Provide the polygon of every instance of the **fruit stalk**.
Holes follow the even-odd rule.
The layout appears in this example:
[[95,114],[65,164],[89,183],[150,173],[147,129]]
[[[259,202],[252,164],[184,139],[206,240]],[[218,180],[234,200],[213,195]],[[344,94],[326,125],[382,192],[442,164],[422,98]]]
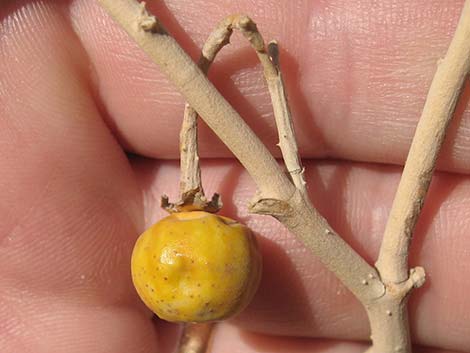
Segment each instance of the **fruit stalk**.
[[213,323],[201,323],[199,324],[185,324],[182,335],[180,343],[178,350],[178,353],[203,353],[207,351],[209,341],[213,327]]

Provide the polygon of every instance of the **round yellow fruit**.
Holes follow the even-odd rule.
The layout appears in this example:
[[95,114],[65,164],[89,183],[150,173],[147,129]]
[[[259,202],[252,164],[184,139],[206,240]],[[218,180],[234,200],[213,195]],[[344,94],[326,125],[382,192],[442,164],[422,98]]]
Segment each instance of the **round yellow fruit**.
[[261,258],[254,235],[247,227],[231,219],[202,211],[174,213],[159,221],[141,235],[136,243],[132,256],[132,279],[139,295],[146,305],[162,319],[173,322],[204,322],[224,319],[241,311],[251,300],[258,286],[261,272]]

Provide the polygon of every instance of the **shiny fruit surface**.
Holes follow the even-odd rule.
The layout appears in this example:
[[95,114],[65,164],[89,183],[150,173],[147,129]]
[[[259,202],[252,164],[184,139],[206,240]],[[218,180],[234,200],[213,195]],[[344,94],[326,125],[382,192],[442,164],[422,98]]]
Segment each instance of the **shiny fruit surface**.
[[240,312],[249,302],[253,296],[259,283],[261,271],[261,258],[254,235],[247,227],[231,219],[202,211],[174,213],[156,223],[139,237],[132,255],[132,279],[139,295],[146,305],[162,319],[173,322],[202,322],[220,320]]

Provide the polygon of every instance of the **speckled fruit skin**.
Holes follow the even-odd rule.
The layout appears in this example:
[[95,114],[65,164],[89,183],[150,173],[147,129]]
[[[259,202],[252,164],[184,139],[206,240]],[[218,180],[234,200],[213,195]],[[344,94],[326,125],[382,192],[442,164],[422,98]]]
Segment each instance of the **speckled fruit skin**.
[[251,300],[258,286],[261,273],[261,258],[254,235],[247,227],[231,219],[202,211],[175,213],[159,221],[140,236],[134,248],[131,265],[133,282],[139,295],[146,305],[162,319],[173,322],[203,322],[221,320],[240,312]]

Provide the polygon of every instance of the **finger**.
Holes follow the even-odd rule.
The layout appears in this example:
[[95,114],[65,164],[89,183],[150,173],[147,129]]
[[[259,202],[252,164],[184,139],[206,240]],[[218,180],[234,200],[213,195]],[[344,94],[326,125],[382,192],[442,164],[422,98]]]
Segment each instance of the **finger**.
[[[104,272],[93,274],[106,276],[108,267],[119,266],[114,255],[128,252],[141,221],[139,194],[126,158],[101,120],[97,109],[88,91],[87,82],[80,74],[86,63],[75,59],[74,52],[77,41],[73,42],[72,32],[55,5],[28,5],[23,8],[25,14],[33,8],[37,16],[34,22],[18,13],[5,20],[5,29],[14,32],[8,42],[3,41],[2,46],[8,54],[0,57],[0,65],[9,69],[2,71],[2,85],[5,89],[0,97],[2,109],[0,136],[4,154],[1,163],[2,213],[6,215],[0,225],[3,256],[1,268],[5,274],[20,268],[25,277],[21,279],[29,285],[49,290],[53,284],[68,291],[86,287],[90,280],[80,278],[81,274],[88,275],[97,269],[97,261],[102,263]],[[50,49],[50,42],[62,42],[62,49],[55,48],[54,55],[45,55]],[[82,266],[71,266],[73,262],[78,256],[84,259]],[[62,280],[72,272],[76,275],[68,284]],[[100,253],[107,246],[115,247],[111,253]],[[47,273],[49,281],[45,281],[39,276]],[[25,268],[25,258],[30,260]],[[108,221],[117,218],[118,223]],[[120,292],[115,286],[114,293]],[[7,58],[17,58],[13,62]],[[114,175],[113,182],[108,181]]]
[[[403,164],[438,60],[444,55],[464,1],[395,1],[393,7],[388,3],[337,0],[312,2],[307,0],[280,2],[261,1],[254,6],[251,1],[194,1],[190,2],[173,0],[164,2],[150,1],[149,6],[194,58],[198,56],[198,49],[216,23],[230,13],[246,12],[255,19],[265,37],[278,39],[282,49],[282,61],[302,155],[306,157],[330,157],[363,161]],[[183,101],[150,60],[110,19],[94,1],[74,1],[71,11],[72,21],[95,69],[99,94],[108,112],[108,121],[123,144],[130,150],[147,156],[173,158],[178,157],[178,132],[183,110]],[[234,48],[223,51],[210,76],[216,85],[277,156],[277,139],[269,98],[256,57],[245,41],[234,39]],[[446,143],[440,165],[443,169],[464,172],[470,171],[469,112],[463,114],[470,92],[468,85]],[[224,157],[230,155],[207,129],[203,129],[201,139],[201,156]]]
[[126,157],[104,124],[89,92],[86,72],[88,63],[82,60],[79,43],[62,12],[64,5],[58,2],[35,3],[18,1],[1,8],[0,48],[0,144],[3,153],[0,162],[0,284],[0,350],[5,353],[28,352],[46,353],[71,352],[155,352],[158,342],[148,314],[139,305],[131,283],[129,272],[130,252],[136,237],[142,226],[141,197]]
[[[236,321],[243,328],[274,335],[281,335],[351,339],[368,339],[369,327],[364,310],[349,292],[288,232],[276,221],[268,217],[249,215],[246,206],[256,191],[253,183],[239,165],[232,161],[202,161],[203,173],[207,194],[216,191],[221,193],[224,205],[221,213],[240,219],[260,235],[260,243],[264,258],[264,272],[261,286],[252,304]],[[415,342],[419,344],[466,351],[470,349],[470,342],[466,333],[470,330],[469,321],[470,304],[466,294],[470,288],[470,268],[468,260],[467,212],[469,208],[470,179],[443,173],[435,177],[417,228],[412,249],[411,265],[423,265],[427,273],[427,284],[411,296],[411,324]],[[317,165],[307,163],[307,177],[310,193],[319,210],[346,241],[372,264],[376,258],[383,231],[400,173],[399,168],[363,164],[330,162]],[[165,192],[175,200],[177,196],[178,174],[177,162],[158,163],[144,159],[136,159],[133,164],[144,191],[147,225],[164,215],[159,209],[159,196]]]
[[[78,87],[69,87],[62,84],[65,76],[68,83],[77,81],[69,78],[86,77],[86,64],[68,67],[62,63],[77,63],[81,54],[78,44],[66,36],[64,42],[62,23],[57,26],[57,18],[51,16],[51,4],[23,8],[24,3],[17,3],[11,7],[20,9],[21,16],[13,19],[9,27],[2,25],[2,53],[9,69],[2,71],[2,122],[6,127],[1,140],[8,157],[2,160],[3,190],[2,209],[8,216],[2,233],[4,242],[19,241],[8,245],[8,251],[16,251],[15,256],[2,256],[1,268],[6,270],[4,293],[12,293],[12,288],[19,289],[18,296],[9,297],[2,294],[2,300],[8,299],[2,307],[3,326],[9,328],[8,339],[23,344],[25,339],[14,335],[20,327],[27,327],[34,318],[40,319],[32,332],[37,345],[50,328],[57,328],[61,320],[48,323],[53,308],[64,310],[59,304],[60,295],[69,293],[67,286],[79,275],[80,280],[89,279],[90,286],[103,285],[100,275],[109,267],[117,269],[127,267],[126,261],[117,265],[111,260],[102,268],[82,266],[90,252],[85,248],[96,239],[105,243],[101,246],[91,246],[96,252],[92,256],[117,253],[115,260],[120,260],[119,250],[128,251],[127,237],[132,233],[132,238],[139,223],[139,211],[127,209],[139,192],[128,191],[135,188],[128,179],[114,181],[115,177],[130,174],[124,167],[125,161],[117,146],[108,149],[101,145],[95,149],[97,141],[113,141],[105,129],[100,130],[88,120],[84,122],[73,120],[71,125],[62,126],[65,117],[82,117],[97,116],[96,107],[92,109],[80,98],[83,86],[87,86],[86,82],[79,82]],[[127,292],[108,287],[96,297],[121,301]],[[97,210],[111,210],[112,215],[104,214],[105,220],[92,218],[87,212],[90,200]],[[51,62],[58,49],[41,40],[45,28],[49,28],[43,39],[52,43],[70,43],[58,51],[60,60]],[[49,297],[58,290],[61,294],[53,300],[59,305],[51,308],[46,300],[39,306],[43,295]],[[52,266],[44,266],[41,261],[29,263],[27,268],[20,259],[41,259],[52,260]],[[32,288],[40,289],[39,296],[33,292],[26,296],[28,280],[33,284]],[[114,332],[114,338],[127,337],[122,328]],[[117,233],[98,223],[116,224]],[[22,306],[24,302],[14,301],[21,293],[30,306]],[[64,338],[62,331],[56,330],[55,343]],[[71,110],[64,109],[63,102],[73,102]],[[96,320],[102,323],[112,321],[113,316]],[[63,267],[66,263],[73,274],[69,277]],[[48,288],[49,277],[58,273],[58,278],[52,278],[52,286]],[[65,170],[64,178],[54,178],[53,170],[60,175]],[[90,291],[84,290],[83,301],[87,302]],[[42,84],[52,78],[54,84],[49,87]],[[123,204],[124,212],[120,207],[114,215],[114,206]],[[96,200],[97,189],[105,200]],[[17,63],[29,63],[28,71]],[[65,201],[61,196],[63,191],[69,194]],[[72,162],[65,155],[69,148]],[[24,34],[21,40],[11,35]],[[62,247],[61,239],[70,240]],[[24,219],[17,216],[26,210]],[[83,287],[80,283],[74,285],[77,290]],[[82,279],[83,267],[88,271]],[[82,244],[78,239],[92,242]],[[8,238],[8,231],[16,236]],[[22,307],[18,313],[12,309]],[[27,159],[30,153],[36,158]],[[45,124],[35,123],[34,118]],[[47,317],[39,316],[47,311]],[[40,34],[35,37],[33,29]],[[82,198],[88,206],[82,205]],[[35,275],[29,276],[29,269]],[[88,95],[86,102],[92,101]],[[52,167],[44,170],[44,165]],[[122,288],[130,288],[126,283]],[[90,168],[91,176],[87,177]],[[36,174],[33,180],[31,174]]]
[[[364,343],[349,341],[341,341],[321,339],[313,339],[286,337],[280,337],[251,333],[226,324],[221,324],[215,328],[212,338],[209,353],[215,352],[220,353],[251,353],[260,352],[283,353],[347,353],[362,353],[367,350],[368,345]],[[414,347],[413,351],[419,353],[452,353],[452,351],[435,349],[424,347]]]

